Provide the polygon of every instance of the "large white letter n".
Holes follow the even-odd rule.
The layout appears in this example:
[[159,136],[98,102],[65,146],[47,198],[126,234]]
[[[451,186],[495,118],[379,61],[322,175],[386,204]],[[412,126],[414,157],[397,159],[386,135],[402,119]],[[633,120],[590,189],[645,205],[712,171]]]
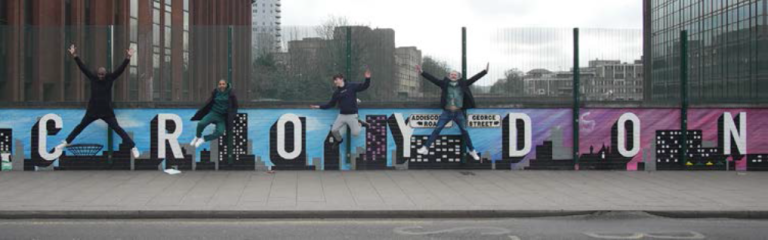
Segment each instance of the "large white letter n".
[[738,151],[741,155],[747,154],[747,112],[741,112],[738,114],[739,126],[737,127],[732,116],[729,112],[725,112],[722,117],[722,140],[723,154],[726,155],[732,155],[732,140],[734,141]]

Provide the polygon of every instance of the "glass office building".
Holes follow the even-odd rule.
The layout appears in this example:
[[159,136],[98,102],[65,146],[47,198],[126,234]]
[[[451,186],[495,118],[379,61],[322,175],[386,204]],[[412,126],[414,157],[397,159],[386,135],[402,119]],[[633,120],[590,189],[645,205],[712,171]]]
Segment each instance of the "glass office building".
[[644,99],[654,102],[669,102],[680,99],[680,54],[681,50],[680,31],[688,30],[688,42],[689,98],[692,103],[751,103],[768,102],[768,21],[766,0],[644,0],[644,51],[647,67]]

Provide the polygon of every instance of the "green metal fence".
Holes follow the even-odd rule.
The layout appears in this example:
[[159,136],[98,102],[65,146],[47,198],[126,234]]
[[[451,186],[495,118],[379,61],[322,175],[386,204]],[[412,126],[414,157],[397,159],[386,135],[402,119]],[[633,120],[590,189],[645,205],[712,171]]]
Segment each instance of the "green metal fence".
[[[136,53],[123,77],[114,86],[114,102],[119,107],[181,107],[194,106],[204,100],[219,79],[226,79],[233,83],[246,107],[305,107],[328,100],[333,90],[331,76],[342,72],[349,81],[362,81],[365,69],[373,70],[373,86],[359,96],[362,107],[432,107],[438,102],[439,89],[420,77],[415,69],[416,64],[437,77],[447,76],[450,71],[458,71],[468,78],[488,68],[489,72],[472,87],[480,108],[509,107],[680,107],[681,89],[680,71],[681,47],[679,36],[663,48],[653,46],[653,57],[643,56],[643,35],[641,30],[627,29],[485,28],[463,28],[439,29],[422,34],[400,34],[394,29],[359,26],[282,26],[280,34],[256,32],[249,26],[196,26],[174,29],[159,25],[147,29],[136,26],[101,26],[56,28],[36,27],[14,28],[0,25],[0,104],[7,106],[36,107],[43,106],[82,107],[88,98],[89,86],[66,51],[68,45],[75,44],[81,57],[91,69],[103,66],[111,69],[123,61],[127,47],[135,49]],[[690,80],[686,88],[693,106],[728,104],[747,106],[758,106],[767,103],[768,61],[764,50],[768,40],[764,37],[747,38],[742,45],[703,41],[700,35],[692,35],[689,41],[686,67]]]

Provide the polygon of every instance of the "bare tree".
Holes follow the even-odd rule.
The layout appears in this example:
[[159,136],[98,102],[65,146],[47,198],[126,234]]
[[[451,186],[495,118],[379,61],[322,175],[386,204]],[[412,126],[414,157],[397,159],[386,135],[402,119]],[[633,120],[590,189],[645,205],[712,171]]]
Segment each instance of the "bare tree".
[[318,36],[326,40],[332,40],[334,37],[335,28],[345,26],[350,26],[350,22],[346,17],[330,15],[326,21],[320,25],[315,28],[315,31]]
[[493,84],[489,92],[493,94],[498,94],[511,96],[518,97],[522,96],[524,89],[523,79],[524,73],[516,68],[505,71],[505,78],[499,80]]
[[[446,61],[440,60],[432,56],[425,56],[422,61],[422,68],[424,72],[427,72],[439,78],[449,75],[450,69]],[[421,84],[423,93],[425,97],[433,97],[440,96],[440,89],[433,84],[423,79],[422,78]]]

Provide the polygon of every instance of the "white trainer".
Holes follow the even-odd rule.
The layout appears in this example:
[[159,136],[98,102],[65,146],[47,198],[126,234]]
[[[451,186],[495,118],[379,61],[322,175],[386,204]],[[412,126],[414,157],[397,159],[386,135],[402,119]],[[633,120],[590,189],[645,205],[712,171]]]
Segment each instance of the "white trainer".
[[60,144],[55,147],[56,150],[62,150],[66,147],[69,146],[69,143],[66,142],[66,140],[63,140]]
[[138,148],[135,147],[131,149],[131,152],[134,158],[134,159],[138,159],[140,156],[140,150],[139,152]]
[[480,158],[476,150],[473,150],[469,152],[469,154],[474,160],[479,161],[480,159]]
[[202,138],[198,138],[196,142],[195,142],[193,146],[196,148],[198,148],[206,141]]
[[423,146],[417,150],[417,153],[423,155],[427,155],[429,153],[428,149],[424,146]]

